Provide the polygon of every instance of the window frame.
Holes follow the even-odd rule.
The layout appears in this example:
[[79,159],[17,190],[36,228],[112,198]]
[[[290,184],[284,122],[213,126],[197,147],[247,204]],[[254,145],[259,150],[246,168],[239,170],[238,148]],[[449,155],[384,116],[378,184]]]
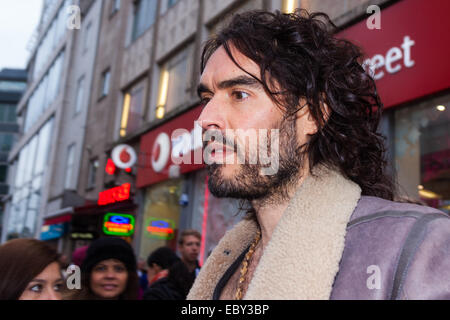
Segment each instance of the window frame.
[[[88,164],[88,173],[86,186],[86,190],[90,190],[95,189],[96,182],[97,178],[97,170],[100,166],[99,159],[98,157],[94,157],[94,158],[89,159]],[[93,164],[97,163],[93,175],[92,172],[93,172],[92,169],[93,169],[95,165]],[[93,181],[92,179],[93,176]]]
[[[75,101],[75,110],[74,114],[75,116],[81,113],[83,100],[84,100],[84,88],[85,76],[83,75],[78,79],[77,83],[77,87]],[[81,95],[80,93],[80,88],[81,89]]]
[[[108,68],[104,70],[101,74],[101,83],[100,90],[99,99],[101,99],[107,96],[109,96],[108,95],[110,91],[111,73],[111,70],[109,66]],[[106,75],[108,75],[107,80],[108,80],[106,83]],[[107,87],[106,93],[105,91],[105,87]],[[104,85],[107,84],[106,86]]]
[[75,153],[76,143],[71,143],[67,148],[67,154],[65,164],[64,187],[63,185],[64,190],[70,189],[72,181],[73,171],[73,170],[75,163]]

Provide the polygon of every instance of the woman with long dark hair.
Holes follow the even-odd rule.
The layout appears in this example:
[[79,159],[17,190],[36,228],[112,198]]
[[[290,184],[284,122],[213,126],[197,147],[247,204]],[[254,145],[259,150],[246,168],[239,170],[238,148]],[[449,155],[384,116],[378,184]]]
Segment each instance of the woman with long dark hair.
[[34,239],[14,239],[0,246],[0,300],[60,300],[63,287],[63,281],[59,254],[54,249],[44,242]]

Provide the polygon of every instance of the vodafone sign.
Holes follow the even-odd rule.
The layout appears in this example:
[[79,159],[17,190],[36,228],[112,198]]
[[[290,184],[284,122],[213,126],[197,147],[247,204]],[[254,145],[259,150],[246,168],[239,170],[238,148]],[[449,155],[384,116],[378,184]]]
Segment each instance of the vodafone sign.
[[382,101],[385,107],[391,107],[450,88],[450,78],[449,74],[450,66],[450,43],[448,39],[448,30],[450,30],[450,20],[448,16],[450,9],[450,1],[444,0],[404,0],[394,4],[381,11],[381,29],[367,29],[366,19],[355,25],[348,28],[337,34],[338,38],[345,38],[361,46],[366,55],[364,63],[366,67],[371,69]]
[[204,164],[201,158],[202,154],[202,130],[200,126],[195,126],[195,122],[198,118],[202,110],[201,106],[198,106],[142,136],[140,143],[140,153],[136,184],[138,188],[148,186],[163,181],[172,177],[176,177],[180,174],[203,168]]
[[111,156],[114,163],[118,168],[125,169],[132,167],[136,162],[137,161],[137,157],[136,153],[132,147],[128,145],[124,144],[123,144],[116,146],[112,151]]

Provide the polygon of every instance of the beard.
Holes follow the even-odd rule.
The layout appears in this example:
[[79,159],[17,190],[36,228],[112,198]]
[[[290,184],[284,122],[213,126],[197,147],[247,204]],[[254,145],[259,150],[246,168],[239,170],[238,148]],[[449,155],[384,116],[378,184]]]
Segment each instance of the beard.
[[[283,119],[279,125],[279,164],[277,172],[272,175],[261,175],[261,169],[266,166],[259,163],[255,164],[251,164],[245,163],[240,165],[233,177],[225,177],[223,171],[223,164],[214,163],[207,166],[209,176],[208,185],[210,192],[217,197],[227,197],[248,200],[261,200],[265,203],[272,202],[278,202],[289,199],[289,193],[290,187],[298,181],[303,162],[303,146],[299,146],[296,137],[296,129],[295,120]],[[269,136],[268,143],[268,150],[272,150],[271,145],[272,141]]]

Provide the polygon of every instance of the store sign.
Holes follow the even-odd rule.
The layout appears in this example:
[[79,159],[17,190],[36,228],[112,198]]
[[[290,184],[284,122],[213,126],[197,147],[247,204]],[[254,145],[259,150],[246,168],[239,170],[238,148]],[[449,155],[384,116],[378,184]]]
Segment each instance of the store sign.
[[130,183],[125,183],[123,185],[106,190],[99,193],[98,204],[99,205],[105,205],[122,201],[130,199],[130,195],[131,185]]
[[113,161],[113,160],[109,158],[107,161],[105,168],[105,172],[110,175],[114,175],[114,174],[116,170],[116,166]]
[[48,240],[57,239],[63,236],[66,231],[66,223],[57,223],[59,224],[44,225],[42,226],[40,238],[42,240]]
[[146,222],[146,231],[148,236],[154,238],[166,240],[170,240],[173,239],[175,234],[174,229],[175,225],[173,221],[169,219],[163,219],[154,217],[150,217]]
[[190,110],[178,117],[149,132],[141,137],[140,148],[141,152],[140,154],[136,185],[139,188],[153,184],[184,173],[199,169],[204,167],[202,156],[202,128],[194,123],[201,113],[203,107],[199,106]]
[[338,33],[338,37],[347,39],[361,46],[366,55],[364,65],[372,70],[382,102],[387,107],[392,107],[446,89],[450,87],[450,78],[448,74],[450,67],[450,59],[448,58],[450,50],[450,42],[442,38],[450,28],[450,20],[447,15],[450,10],[450,1],[432,0],[427,1],[417,0],[409,0],[396,3],[381,11],[381,29],[368,29],[365,20]]
[[133,216],[128,214],[112,213],[107,213],[104,218],[103,229],[104,233],[108,235],[123,236],[131,236],[134,231],[135,220]]
[[95,233],[91,232],[73,232],[71,233],[70,234],[70,238],[74,240],[92,240],[96,238],[97,237]]
[[112,160],[117,167],[123,169],[127,169],[131,167],[135,164],[137,160],[137,156],[135,151],[131,146],[124,144],[122,144],[117,146],[113,149],[111,154]]

